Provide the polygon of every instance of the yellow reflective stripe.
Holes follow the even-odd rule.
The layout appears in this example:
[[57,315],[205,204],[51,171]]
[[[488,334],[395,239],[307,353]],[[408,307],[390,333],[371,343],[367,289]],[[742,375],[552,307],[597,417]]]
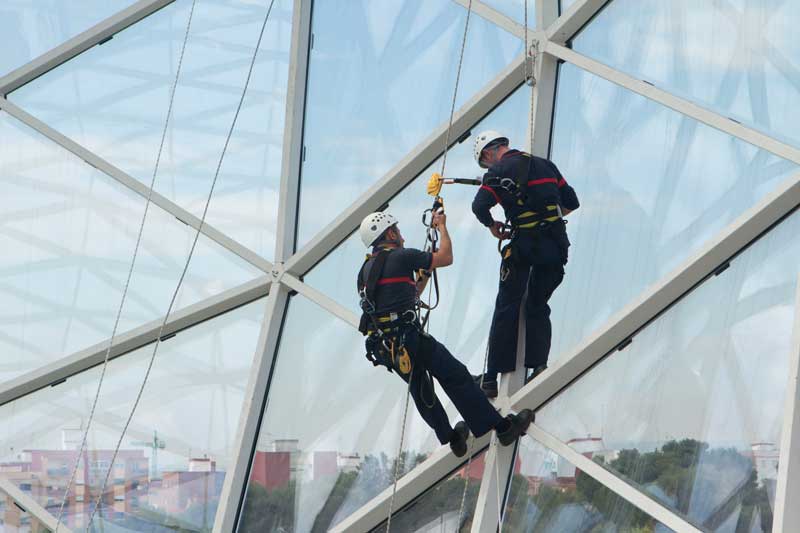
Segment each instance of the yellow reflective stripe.
[[539,224],[541,222],[547,221],[548,222],[552,222],[556,221],[560,219],[560,217],[556,216],[552,216],[554,217],[549,217],[541,221],[537,221],[526,224],[516,226],[520,229],[525,229],[532,228]]

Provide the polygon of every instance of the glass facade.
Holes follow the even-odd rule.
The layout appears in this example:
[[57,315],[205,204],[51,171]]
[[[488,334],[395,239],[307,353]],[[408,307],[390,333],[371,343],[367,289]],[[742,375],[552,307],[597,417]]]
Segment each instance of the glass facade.
[[[448,120],[466,12],[461,6],[449,0],[395,0],[385,3],[319,0],[314,2],[312,26],[314,41],[309,62],[307,106],[304,135],[305,158],[302,168],[297,248],[301,247],[417,145]],[[460,106],[497,74],[523,50],[519,40],[480,17],[472,16],[456,105]]]
[[[300,295],[291,299],[284,324],[268,399],[251,468],[248,490],[239,531],[253,532],[283,528],[293,531],[326,531],[392,483],[400,435],[407,387],[400,378],[368,363],[364,358],[363,339],[360,333]],[[438,446],[438,442],[416,413],[411,401],[401,459],[404,472],[421,461]]]
[[[471,531],[480,484],[485,468],[486,451],[474,456],[469,464],[465,464],[452,474],[438,483],[428,491],[402,509],[393,514],[391,528],[395,531],[453,532],[464,533]],[[374,532],[385,531],[384,527],[377,527]]]
[[[604,533],[666,533],[672,531],[618,496],[564,459],[532,439],[524,439],[520,444],[509,489],[502,529],[509,532],[566,533],[576,533],[600,531]],[[594,454],[593,460],[600,460],[600,454]]]
[[575,50],[692,101],[795,145],[800,141],[799,111],[796,85],[800,45],[794,33],[794,22],[800,15],[800,4],[778,0],[756,0],[744,2],[705,2],[700,5],[691,0],[664,2],[657,0],[613,0],[573,42]]
[[[519,393],[536,402],[538,427],[606,470],[596,480],[528,435],[519,440],[514,457],[482,442],[468,467],[443,448],[410,402],[404,428],[407,385],[364,358],[364,339],[351,322],[360,312],[355,280],[366,251],[348,214],[376,205],[398,217],[407,247],[424,247],[422,212],[432,204],[425,188],[432,173],[441,171],[443,147],[430,142],[449,117],[469,2],[446,0],[127,0],[74,2],[7,0],[0,7],[0,111],[0,474],[0,531],[30,532],[59,517],[73,532],[233,531],[259,533],[384,532],[395,470],[407,485],[394,502],[391,533],[446,533],[494,529],[493,502],[479,503],[480,486],[510,472],[505,493],[487,496],[505,510],[499,531],[558,533],[664,533],[694,528],[722,533],[764,533],[785,518],[784,532],[800,529],[788,513],[797,502],[781,502],[782,489],[797,482],[791,455],[798,442],[786,422],[797,358],[800,225],[795,185],[800,177],[797,42],[793,35],[800,9],[790,0],[671,1],[486,0],[470,15],[455,105],[474,121],[447,153],[446,178],[482,177],[473,155],[476,134],[490,128],[508,137],[512,148],[527,150],[532,128],[582,203],[567,219],[571,247],[565,278],[550,301],[553,332],[551,371]],[[440,295],[428,326],[431,333],[476,375],[484,365],[499,276],[497,242],[470,210],[477,187],[458,184],[442,189],[454,251],[454,264],[439,271]],[[537,118],[553,106],[551,131],[531,124],[532,88],[507,76],[523,52],[522,40],[491,21],[507,18],[522,25],[526,1],[531,31],[539,8],[568,17],[575,6],[589,22],[566,39],[574,53],[594,59],[581,68],[564,61],[538,79]],[[765,136],[721,132],[706,123],[616,84],[629,75],[703,108],[716,120],[733,120]],[[137,189],[93,166],[99,157],[146,186],[151,183],[190,12],[191,25],[154,188],[163,198],[148,208],[141,239],[136,241],[147,200]],[[141,19],[96,45],[96,23],[112,24],[126,7]],[[186,260],[197,231],[171,213],[204,214],[213,231],[202,232],[190,263]],[[581,373],[599,355],[580,348],[596,336],[607,347],[633,339]],[[114,358],[100,365],[125,290]],[[641,302],[641,331],[628,331],[619,319]],[[177,284],[181,283],[165,337],[156,332]],[[253,75],[235,128],[230,127],[255,52]],[[397,194],[364,193],[388,175]],[[213,196],[205,203],[221,152],[230,141]],[[460,417],[449,399],[436,388],[453,425]],[[505,414],[510,401],[503,386],[495,406]],[[544,397],[540,379],[561,389]],[[726,234],[736,251],[714,246]],[[38,133],[37,120],[62,136]],[[669,282],[670,298],[652,290]],[[608,475],[626,482],[612,492]],[[275,265],[277,249],[294,251]],[[23,85],[19,67],[36,75]],[[263,42],[254,49],[267,13]],[[125,281],[137,246],[132,279]]]
[[638,334],[631,345],[600,363],[549,403],[536,415],[538,424],[582,452],[602,453],[603,465],[636,483],[646,492],[690,518],[699,527],[717,531],[729,531],[730,524],[749,524],[747,529],[770,530],[778,472],[779,447],[788,370],[800,254],[800,216],[792,215],[732,261],[728,270],[708,280]]
[[551,300],[553,320],[552,360],[566,356],[607,321],[699,250],[728,225],[798,171],[798,166],[678,113],[567,63],[560,67],[551,158],[577,192],[583,207],[568,217],[568,233],[572,244],[565,279]]
[[[9,95],[10,99],[40,119],[144,183],[150,184],[165,121],[168,103],[192,3],[179,0],[114,36],[112,40],[93,48]],[[235,109],[239,101],[258,34],[267,9],[263,3],[244,0],[210,0],[196,4],[170,122],[154,189],[200,218]],[[207,222],[268,259],[273,259],[282,148],[292,4],[291,0],[274,0],[250,86],[228,149],[208,211]]]
[[34,2],[27,0],[6,0],[0,8],[0,33],[3,37],[3,47],[0,53],[0,77],[56,47],[94,25],[133,4],[136,0],[91,0],[83,1],[79,4],[54,0],[41,0]]
[[[93,527],[98,531],[106,527],[116,531],[173,531],[177,527],[194,530],[211,530],[226,470],[230,467],[232,447],[265,304],[259,300],[179,333],[161,344],[146,389],[112,465],[113,452],[134,401],[153,350],[152,344],[110,361],[83,456],[78,455],[86,427],[88,413],[98,385],[101,367],[96,367],[0,407],[0,462],[3,466],[2,474],[56,517],[77,460],[79,469],[66,501],[63,523],[76,532],[85,526],[98,498],[102,503]],[[102,493],[103,481],[110,468],[109,481]],[[186,416],[201,411],[204,416]]]
[[[0,124],[3,198],[0,204],[0,241],[5,251],[1,260],[0,303],[4,310],[0,330],[3,357],[0,366],[0,381],[10,380],[110,337],[122,295],[146,200],[0,110]],[[195,231],[158,207],[151,204],[145,224],[140,249],[119,326],[119,333],[164,316],[187,257]],[[175,304],[175,311],[257,277],[259,271],[202,235]]]

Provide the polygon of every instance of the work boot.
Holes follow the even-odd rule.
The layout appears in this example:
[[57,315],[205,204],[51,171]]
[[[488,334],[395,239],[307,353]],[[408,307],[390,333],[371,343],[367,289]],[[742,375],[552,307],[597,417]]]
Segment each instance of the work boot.
[[511,414],[504,417],[510,422],[510,427],[502,432],[498,431],[497,434],[498,439],[503,446],[507,446],[514,443],[519,437],[525,433],[530,424],[535,418],[533,411],[529,409],[524,409],[517,414]]
[[498,396],[498,384],[496,379],[490,380],[485,379],[483,375],[473,376],[474,382],[478,385],[488,398],[493,399]]
[[449,444],[452,451],[456,457],[463,457],[467,452],[467,440],[469,436],[469,429],[464,421],[461,421],[456,424],[450,439],[450,443]]

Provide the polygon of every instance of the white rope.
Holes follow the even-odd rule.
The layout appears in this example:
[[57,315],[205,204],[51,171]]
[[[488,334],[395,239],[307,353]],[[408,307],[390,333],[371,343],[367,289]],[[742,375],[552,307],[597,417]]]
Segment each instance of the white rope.
[[90,530],[94,517],[101,505],[104,492],[124,437],[135,413],[150,375],[157,352],[160,345],[162,334],[176,300],[185,277],[198,240],[205,221],[218,177],[245,98],[266,26],[275,1],[271,0],[261,27],[259,35],[239,101],[218,162],[199,225],[196,232],[185,264],[174,291],[167,311],[161,324],[143,380],[114,450],[110,463],[87,525],[87,531]]
[[467,8],[468,12],[466,17],[460,53],[457,71],[456,81],[451,104],[448,127],[446,133],[443,155],[442,166],[440,175],[444,177],[451,133],[453,120],[457,97],[466,43],[471,13],[472,0],[469,0]]
[[390,532],[393,509],[400,469],[406,425],[409,405],[410,390],[413,376],[413,366],[409,379],[408,386],[405,398],[405,404],[402,423],[400,439],[397,458],[395,462],[393,488],[389,507],[387,520],[386,533]]
[[57,533],[63,517],[67,500],[76,476],[81,458],[85,452],[89,433],[94,417],[109,361],[111,349],[117,332],[139,250],[147,215],[151,202],[155,182],[172,113],[175,95],[193,17],[196,1],[193,0],[189,14],[177,65],[175,78],[171,88],[166,118],[161,137],[160,143],[144,209],[133,253],[109,342],[105,352],[99,380],[79,449],[72,472],[60,505],[55,531]]
[[[452,99],[448,125],[446,133],[443,155],[441,175],[445,175],[447,155],[459,85],[471,13],[472,0],[469,0],[467,17],[466,18],[462,40],[455,85]],[[407,390],[405,404],[398,456],[394,471],[393,487],[387,519],[386,533],[390,533],[392,515],[398,479],[399,479],[399,465],[402,453],[405,430],[409,401],[411,382],[413,376],[409,376],[409,386]],[[464,497],[462,494],[462,500],[461,509],[459,513],[459,524],[464,504]],[[429,320],[426,324],[426,331],[429,331],[430,325]],[[429,287],[429,300],[432,291],[432,287]],[[468,469],[471,461],[471,456],[468,462]]]

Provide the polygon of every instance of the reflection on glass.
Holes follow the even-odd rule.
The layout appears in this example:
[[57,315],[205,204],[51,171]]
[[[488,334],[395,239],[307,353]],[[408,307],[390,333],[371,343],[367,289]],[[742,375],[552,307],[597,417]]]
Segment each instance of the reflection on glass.
[[733,260],[729,269],[705,282],[637,335],[629,348],[611,354],[537,413],[537,423],[580,451],[603,452],[605,466],[638,484],[642,490],[689,517],[699,527],[719,531],[746,531],[771,531],[784,397],[794,315],[794,305],[800,253],[800,215],[794,214]]
[[[310,57],[305,133],[306,158],[302,170],[298,235],[298,249],[308,241],[412,149],[430,135],[432,129],[444,123],[449,115],[467,10],[451,0],[394,0],[390,2],[343,2],[332,0],[319,0],[314,3],[313,21],[314,45]],[[469,31],[457,101],[458,107],[495,77],[522,49],[521,41],[480,17],[470,18]]]
[[[469,465],[465,464],[454,473],[436,485],[429,491],[392,516],[391,531],[422,533],[466,533],[471,530],[473,517],[485,465],[485,451],[473,458]],[[386,529],[384,524],[374,529],[374,533],[382,532]]]
[[[483,3],[495,9],[501,13],[515,20],[521,24],[525,23],[525,16],[523,0],[484,0]],[[529,31],[535,29],[536,25],[536,17],[535,8],[536,0],[527,0],[527,7],[528,11],[527,18],[527,23]]]
[[[508,499],[502,530],[507,532],[564,533],[667,533],[671,530],[629,503],[532,438],[521,439]],[[602,460],[603,455],[586,450],[581,451],[596,461]]]
[[746,2],[698,2],[694,0],[614,0],[573,40],[575,50],[717,111],[796,145],[800,144],[800,112],[797,95],[797,72],[800,65],[800,42],[796,35],[796,22],[800,17],[800,3],[782,0],[750,0]]
[[[8,96],[32,114],[149,186],[167,113],[170,94],[192,2],[174,2],[117,35],[110,42],[94,47]],[[197,2],[155,187],[158,192],[200,217],[208,192],[241,92],[268,3],[245,0],[211,0]],[[292,0],[275,0],[247,94],[223,164],[207,216],[208,223],[270,259],[274,253],[291,22]]]
[[[476,191],[474,186],[448,185],[442,191],[448,216],[448,225],[453,243],[454,265],[439,271],[441,299],[439,307],[431,313],[430,332],[475,373],[479,372],[484,362],[488,335],[497,288],[500,259],[494,238],[476,219],[471,210],[471,203]],[[305,281],[359,314],[355,280],[366,251],[357,234],[353,234],[309,273],[305,276]],[[441,161],[436,161],[390,202],[387,210],[400,220],[400,227],[408,247],[422,248],[424,244],[425,231],[420,221],[421,211],[430,206],[431,197],[426,195],[426,186],[431,173],[441,171]],[[471,130],[476,133],[484,129],[494,129],[507,133],[514,146],[526,146],[527,112],[530,94],[528,87],[523,87],[514,93],[488,116]],[[448,154],[446,174],[452,177],[481,177],[482,171],[473,160],[471,139],[452,148]],[[502,210],[496,206],[494,213],[496,219],[503,219]]]
[[[251,468],[251,474],[239,528],[239,532],[292,531],[296,533],[326,531],[392,484],[407,388],[401,379],[369,363],[364,356],[363,339],[358,331],[300,295],[290,299],[266,407]],[[412,403],[409,407],[408,420],[404,439],[401,472],[407,472],[440,445],[433,433],[415,411]]]
[[229,463],[264,308],[262,299],[183,331],[161,345],[141,401],[112,466],[111,459],[121,430],[130,412],[154,346],[149,345],[110,361],[84,456],[77,457],[100,374],[100,366],[71,377],[57,386],[47,387],[0,407],[0,475],[11,481],[56,517],[76,460],[80,462],[75,482],[67,498],[64,523],[74,531],[84,530],[108,469],[113,468],[94,522],[95,531],[211,531],[223,481]]
[[552,158],[580,197],[582,207],[569,218],[568,230],[572,245],[565,279],[551,300],[554,338],[551,359],[563,357],[649,287],[660,280],[698,250],[736,218],[779,185],[797,166],[623,89],[566,63],[560,70]]
[[[7,115],[0,111],[0,160],[3,201],[0,207],[0,245],[4,251],[0,264],[0,307],[4,310],[0,338],[3,356],[0,362],[0,381],[10,379],[110,337],[113,328],[146,200]],[[195,231],[158,207],[151,204],[118,332],[122,332],[164,315],[183,268]],[[181,308],[256,277],[259,271],[205,237],[200,238],[174,309]]]
[[58,46],[96,24],[133,4],[136,0],[84,0],[79,3],[56,0],[38,0],[34,2],[27,0],[5,0],[0,8],[0,33],[3,37],[3,46],[0,50],[0,77]]

